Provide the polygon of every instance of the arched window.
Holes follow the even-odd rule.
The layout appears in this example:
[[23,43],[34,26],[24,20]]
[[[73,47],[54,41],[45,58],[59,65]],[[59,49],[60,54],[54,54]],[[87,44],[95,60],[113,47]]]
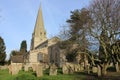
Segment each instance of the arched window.
[[38,55],[38,61],[43,62],[43,55],[44,54],[40,53]]

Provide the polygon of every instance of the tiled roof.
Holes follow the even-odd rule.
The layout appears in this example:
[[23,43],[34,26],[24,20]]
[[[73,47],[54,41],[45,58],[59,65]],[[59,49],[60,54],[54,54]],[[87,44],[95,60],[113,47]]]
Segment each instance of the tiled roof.
[[23,55],[17,55],[15,56],[11,56],[11,61],[14,63],[23,63],[24,62]]

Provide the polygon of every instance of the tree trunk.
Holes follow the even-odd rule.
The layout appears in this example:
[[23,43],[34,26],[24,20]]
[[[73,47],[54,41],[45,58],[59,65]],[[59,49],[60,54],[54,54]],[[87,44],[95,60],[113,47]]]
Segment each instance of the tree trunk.
[[119,71],[119,66],[118,62],[115,64],[116,72],[119,72],[120,70]]
[[86,59],[87,61],[86,56],[87,55],[84,55],[84,70],[87,70],[87,64]]
[[102,74],[104,77],[107,73],[106,68],[107,70],[108,64],[109,63],[104,63],[102,69]]
[[88,64],[87,69],[88,74],[90,74],[90,64]]
[[100,76],[102,76],[101,69],[100,65],[96,66],[98,67],[97,75]]

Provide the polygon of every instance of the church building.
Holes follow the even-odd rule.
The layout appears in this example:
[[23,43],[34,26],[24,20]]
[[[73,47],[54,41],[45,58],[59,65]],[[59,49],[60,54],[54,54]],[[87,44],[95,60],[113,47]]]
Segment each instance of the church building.
[[31,46],[29,53],[29,63],[32,64],[41,63],[39,62],[44,63],[48,63],[46,64],[54,63],[59,66],[61,65],[62,57],[63,55],[60,54],[61,52],[58,45],[56,44],[61,40],[57,37],[54,37],[50,39],[47,39],[46,35],[46,31],[44,27],[44,24],[42,12],[42,7],[40,6],[37,17],[35,27],[32,35]]

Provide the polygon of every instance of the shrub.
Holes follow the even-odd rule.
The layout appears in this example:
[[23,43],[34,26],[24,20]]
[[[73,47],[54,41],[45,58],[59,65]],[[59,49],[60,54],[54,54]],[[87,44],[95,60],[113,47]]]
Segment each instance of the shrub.
[[32,67],[29,67],[28,70],[29,72],[33,72],[33,71]]

